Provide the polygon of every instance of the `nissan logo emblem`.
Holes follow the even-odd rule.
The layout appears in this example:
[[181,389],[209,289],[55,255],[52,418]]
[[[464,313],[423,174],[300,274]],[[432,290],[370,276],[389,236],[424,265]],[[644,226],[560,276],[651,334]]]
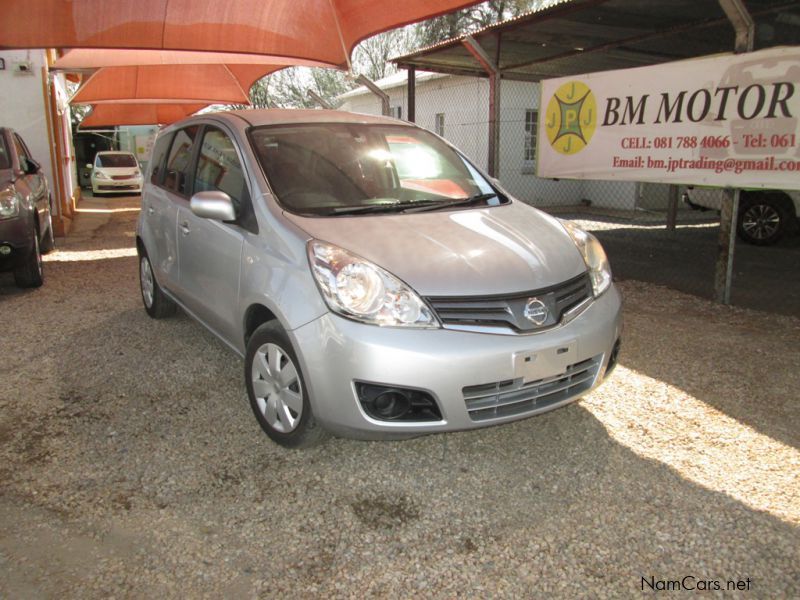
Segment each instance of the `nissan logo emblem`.
[[537,298],[530,298],[526,304],[524,311],[524,317],[534,324],[539,326],[545,323],[548,317],[549,312],[547,306],[542,301]]

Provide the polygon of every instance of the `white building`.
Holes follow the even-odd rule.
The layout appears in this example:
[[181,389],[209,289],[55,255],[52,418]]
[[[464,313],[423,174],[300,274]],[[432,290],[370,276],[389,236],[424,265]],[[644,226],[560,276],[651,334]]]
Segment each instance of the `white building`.
[[[664,210],[668,205],[668,185],[613,181],[561,180],[540,179],[535,174],[536,131],[540,99],[539,83],[502,80],[500,95],[500,153],[498,179],[511,194],[538,207],[579,206],[588,202],[595,207],[631,210],[638,208]],[[416,124],[439,134],[456,146],[479,166],[486,169],[488,160],[489,81],[484,78],[461,77],[427,72],[416,72]],[[406,120],[408,115],[406,70],[375,82],[390,98],[391,115]],[[365,87],[359,87],[340,96],[342,110],[375,115],[381,114],[381,101]]]
[[39,163],[47,179],[53,200],[53,221],[56,234],[63,235],[69,226],[70,220],[79,192],[77,184],[68,99],[64,75],[49,72],[49,64],[54,58],[51,51],[37,50],[0,51],[0,125],[14,129],[23,138],[34,159]]

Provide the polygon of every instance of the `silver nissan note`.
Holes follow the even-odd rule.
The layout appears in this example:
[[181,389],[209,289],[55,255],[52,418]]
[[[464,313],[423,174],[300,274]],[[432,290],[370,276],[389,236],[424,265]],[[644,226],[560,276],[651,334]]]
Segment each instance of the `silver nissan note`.
[[254,110],[210,114],[187,119],[160,131],[146,175],[137,234],[142,298],[147,313],[156,319],[173,314],[178,305],[244,358],[247,393],[258,423],[275,442],[291,447],[309,446],[331,433],[364,439],[389,439],[502,424],[563,406],[598,386],[615,365],[621,333],[620,302],[604,251],[594,236],[515,200],[451,145],[428,131],[398,120],[332,111]]

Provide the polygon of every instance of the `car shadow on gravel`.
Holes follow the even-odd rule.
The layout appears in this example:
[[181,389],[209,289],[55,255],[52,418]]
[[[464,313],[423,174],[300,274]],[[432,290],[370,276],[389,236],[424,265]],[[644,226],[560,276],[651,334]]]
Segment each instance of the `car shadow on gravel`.
[[[9,458],[1,500],[6,514],[26,514],[26,505],[47,510],[51,520],[38,526],[55,528],[69,536],[92,532],[99,549],[109,536],[128,541],[98,562],[89,551],[69,572],[60,569],[62,549],[31,560],[29,532],[11,526],[0,538],[0,550],[19,578],[61,593],[173,595],[178,581],[183,594],[338,594],[354,592],[376,596],[439,595],[631,595],[642,591],[642,577],[675,581],[687,575],[716,580],[751,578],[759,596],[796,596],[800,540],[796,527],[720,493],[691,482],[663,463],[644,458],[613,439],[602,422],[579,404],[510,425],[469,432],[430,436],[402,442],[358,442],[339,438],[302,453],[274,446],[260,431],[245,400],[241,362],[217,340],[185,316],[154,322],[139,308],[123,308],[44,348],[58,376],[47,411],[37,414],[25,406],[25,390],[4,416],[16,418],[4,451]],[[625,358],[652,370],[660,367],[657,361],[642,363],[637,332]],[[640,327],[638,316],[627,327]]]

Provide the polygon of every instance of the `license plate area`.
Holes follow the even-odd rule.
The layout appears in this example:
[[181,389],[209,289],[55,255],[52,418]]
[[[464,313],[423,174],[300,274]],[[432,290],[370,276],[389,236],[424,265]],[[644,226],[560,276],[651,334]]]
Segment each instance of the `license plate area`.
[[513,354],[513,361],[515,378],[522,378],[524,383],[559,375],[564,373],[568,366],[577,363],[577,340],[571,340],[567,342],[545,349],[517,352]]

